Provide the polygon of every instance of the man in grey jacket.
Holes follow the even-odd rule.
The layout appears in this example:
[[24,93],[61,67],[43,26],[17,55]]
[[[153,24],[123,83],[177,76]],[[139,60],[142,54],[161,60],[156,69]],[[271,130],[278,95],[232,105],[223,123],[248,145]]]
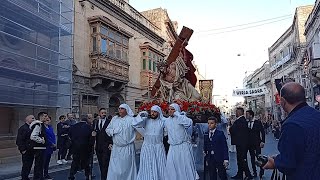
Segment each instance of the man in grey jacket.
[[44,112],[40,112],[39,114],[38,112],[38,120],[33,121],[30,125],[30,128],[32,131],[30,136],[31,144],[32,149],[33,147],[35,160],[34,171],[34,175],[33,179],[36,180],[42,180],[43,178],[43,172],[44,152],[46,148],[46,138],[45,129],[43,123],[44,122],[48,120],[48,114]]

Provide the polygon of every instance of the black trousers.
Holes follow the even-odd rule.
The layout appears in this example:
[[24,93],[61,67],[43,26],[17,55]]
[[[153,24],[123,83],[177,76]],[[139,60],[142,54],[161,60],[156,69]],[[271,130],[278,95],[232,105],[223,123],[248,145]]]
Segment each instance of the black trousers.
[[243,146],[236,145],[237,159],[237,163],[238,169],[237,176],[243,177],[241,176],[243,176],[243,172],[245,172],[246,177],[251,176],[251,174],[248,167],[247,158],[248,146],[245,146],[241,145]]
[[96,152],[99,164],[101,177],[101,180],[106,180],[107,178],[108,168],[110,159],[111,151],[98,152],[98,151]]
[[66,159],[67,150],[68,150],[66,146],[63,146],[59,148],[58,155],[58,160]]
[[44,176],[45,177],[46,177],[50,174],[48,174],[50,159],[51,159],[51,154],[46,154],[45,152],[44,157],[44,169],[43,167],[44,173],[43,172]]
[[225,166],[224,168],[223,162],[217,162],[214,160],[209,160],[208,162],[208,166],[207,168],[209,172],[209,174],[210,180],[217,180],[217,172],[218,170],[218,175],[220,179],[221,180],[227,180],[227,176]]
[[34,170],[34,175],[33,180],[42,180],[44,179],[43,175],[44,161],[44,151],[46,150],[34,150],[35,153],[34,154],[35,161]]
[[[73,157],[73,151],[72,147],[70,147],[66,150],[68,150],[67,156],[67,160],[71,160]],[[72,145],[71,144],[71,146],[72,146]]]
[[70,171],[69,179],[75,179],[75,175],[77,172],[78,171],[84,169],[85,171],[85,175],[87,179],[89,179],[90,171],[90,166],[89,162],[90,156],[90,152],[89,152],[87,147],[85,148],[78,149],[74,151],[73,152],[73,158]]
[[29,180],[29,175],[33,164],[34,158],[34,154],[33,150],[28,150],[23,154],[22,155],[22,165],[21,176],[22,180]]
[[[256,161],[256,157],[261,154],[261,149],[259,145],[249,145],[249,153],[250,155],[252,168],[254,173],[257,173],[255,162]],[[263,174],[264,174],[264,171],[261,167],[260,169],[260,173]]]

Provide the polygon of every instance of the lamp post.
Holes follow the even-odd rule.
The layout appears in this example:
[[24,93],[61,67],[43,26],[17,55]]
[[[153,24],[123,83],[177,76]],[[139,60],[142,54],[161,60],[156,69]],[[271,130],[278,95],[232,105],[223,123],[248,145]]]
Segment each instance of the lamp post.
[[32,86],[29,88],[33,88],[32,95],[32,103],[33,109],[32,107],[33,114],[35,114],[34,109],[35,111],[34,105],[35,107],[35,90],[36,88],[42,86],[35,83],[37,82],[34,82]]

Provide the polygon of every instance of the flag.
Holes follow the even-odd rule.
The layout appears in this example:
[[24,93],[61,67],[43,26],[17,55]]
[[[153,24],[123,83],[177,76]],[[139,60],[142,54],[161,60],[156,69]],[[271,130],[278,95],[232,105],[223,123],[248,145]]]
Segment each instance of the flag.
[[280,91],[283,85],[283,78],[279,79],[275,79],[275,85],[278,92],[279,95],[280,93]]

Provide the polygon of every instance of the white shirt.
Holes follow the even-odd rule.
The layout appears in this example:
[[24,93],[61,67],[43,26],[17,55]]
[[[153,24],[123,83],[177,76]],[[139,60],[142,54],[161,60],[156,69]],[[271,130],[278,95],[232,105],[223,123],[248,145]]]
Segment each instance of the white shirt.
[[[100,126],[101,127],[103,128],[106,120],[105,118],[103,119],[99,119],[99,123],[98,126],[99,130],[101,130]],[[102,124],[102,125],[101,126],[101,124]]]
[[214,134],[216,130],[216,128],[212,130],[209,130],[209,138],[211,138]]
[[253,127],[255,119],[253,117],[253,119],[248,121],[248,126],[251,130]]

